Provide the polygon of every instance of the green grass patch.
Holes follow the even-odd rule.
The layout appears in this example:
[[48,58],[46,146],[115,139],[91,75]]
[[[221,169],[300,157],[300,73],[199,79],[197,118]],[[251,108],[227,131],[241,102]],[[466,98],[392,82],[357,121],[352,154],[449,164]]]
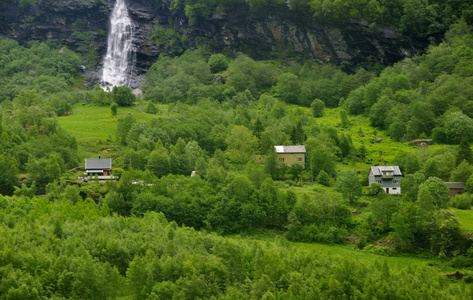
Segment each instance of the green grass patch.
[[461,230],[473,232],[473,210],[462,210],[453,208],[453,209],[456,213],[458,217],[460,222]]
[[[154,115],[147,114],[142,111],[140,105],[132,107],[119,107],[116,117],[112,116],[110,107],[106,106],[96,106],[80,103],[73,106],[73,112],[69,115],[58,118],[59,124],[63,127],[72,135],[76,138],[78,146],[78,154],[81,159],[96,157],[102,153],[102,151],[111,148],[119,148],[121,147],[116,138],[116,134],[118,119],[125,117],[128,113],[140,120],[148,120],[154,117]],[[117,155],[120,153],[113,152]]]
[[395,254],[392,256],[388,256],[380,255],[357,249],[351,245],[342,245],[332,244],[312,243],[290,242],[281,236],[280,232],[278,236],[270,231],[264,233],[245,236],[241,237],[245,239],[263,241],[269,243],[280,243],[289,245],[291,247],[301,248],[314,253],[314,257],[322,254],[328,258],[343,258],[350,257],[360,262],[360,263],[368,265],[376,263],[382,263],[386,261],[390,268],[394,268],[397,269],[402,268],[423,267],[432,268],[440,273],[449,273],[457,270],[456,268],[452,268],[448,263],[449,260],[444,260],[440,259],[428,252],[422,252],[415,254],[404,255],[400,254]]

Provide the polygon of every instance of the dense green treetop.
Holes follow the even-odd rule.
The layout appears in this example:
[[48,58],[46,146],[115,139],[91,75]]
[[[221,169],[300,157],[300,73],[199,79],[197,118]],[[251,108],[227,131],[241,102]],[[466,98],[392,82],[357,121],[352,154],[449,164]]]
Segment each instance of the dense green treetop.
[[[471,295],[471,285],[464,282],[453,282],[427,266],[399,267],[385,260],[377,259],[370,261],[316,251],[283,242],[265,242],[238,238],[227,238],[185,227],[178,227],[175,222],[168,222],[162,213],[147,213],[142,217],[111,216],[107,204],[98,205],[90,198],[73,202],[76,187],[70,187],[58,194],[60,198],[56,201],[50,201],[44,197],[0,197],[0,299],[38,299],[45,298],[68,299],[173,299],[222,298],[263,299],[354,298],[382,298],[388,295],[395,298],[437,299],[448,298],[468,299]],[[318,222],[333,224],[346,222],[351,216],[350,211],[333,203],[327,198],[318,201],[306,201],[298,205],[293,217],[303,224]],[[338,219],[326,217],[340,214]]]
[[0,38],[0,102],[6,99],[12,99],[22,90],[34,90],[43,95],[50,95],[65,91],[69,91],[74,76],[78,75],[80,63],[80,57],[76,54],[66,48],[54,45],[49,46],[48,44],[35,42],[31,42],[28,47],[19,46],[15,40]]
[[432,136],[436,142],[444,143],[457,144],[463,139],[472,140],[471,129],[473,125],[472,95],[471,82],[473,78],[471,63],[471,58],[473,54],[472,29],[466,22],[462,21],[453,26],[451,30],[447,32],[445,41],[437,46],[432,46],[427,53],[418,58],[407,59],[383,70],[380,76],[350,92],[348,96],[342,100],[342,106],[352,114],[359,114],[363,113],[369,115],[372,125],[387,130],[390,136],[400,141],[409,140],[423,136]]

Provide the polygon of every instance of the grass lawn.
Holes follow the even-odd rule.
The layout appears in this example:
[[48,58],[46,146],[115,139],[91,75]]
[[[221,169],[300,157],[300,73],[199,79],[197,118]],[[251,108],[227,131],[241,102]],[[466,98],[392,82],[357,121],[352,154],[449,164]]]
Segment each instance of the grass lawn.
[[452,209],[455,210],[460,222],[461,230],[473,232],[473,210],[468,210]]
[[[59,124],[63,127],[76,138],[78,146],[78,153],[81,159],[97,157],[103,150],[111,148],[121,148],[116,139],[116,134],[118,119],[124,117],[127,113],[140,120],[147,120],[154,117],[142,111],[140,106],[128,107],[122,107],[118,108],[118,112],[116,117],[112,117],[110,107],[106,106],[94,106],[80,103],[73,106],[73,111],[69,116],[58,117]],[[104,157],[108,156],[105,153]]]

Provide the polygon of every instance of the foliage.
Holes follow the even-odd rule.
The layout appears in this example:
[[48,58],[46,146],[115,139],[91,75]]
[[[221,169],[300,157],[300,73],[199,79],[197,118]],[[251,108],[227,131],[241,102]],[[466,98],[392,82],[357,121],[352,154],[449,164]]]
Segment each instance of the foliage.
[[124,86],[114,86],[112,90],[112,96],[113,102],[114,102],[119,106],[131,106],[136,101],[136,97],[132,92],[131,88]]
[[352,220],[350,210],[338,199],[332,195],[320,194],[315,198],[303,197],[295,204],[289,216],[289,224],[287,235],[288,239],[297,241],[312,242],[317,242],[339,243],[343,242],[348,234],[346,227],[351,225]]
[[317,176],[316,178],[316,182],[322,185],[329,187],[333,185],[333,181],[331,177],[323,170],[321,170]]
[[472,166],[465,160],[462,162],[453,170],[452,171],[450,179],[454,182],[461,182],[466,183],[469,178],[473,175],[473,166]]
[[210,69],[212,73],[218,73],[224,71],[228,68],[228,64],[227,59],[223,54],[214,54],[210,56],[208,62]]
[[324,115],[324,111],[325,105],[323,101],[319,99],[315,99],[311,104],[311,108],[313,117],[321,117]]
[[346,197],[349,201],[353,201],[357,197],[361,196],[362,192],[361,184],[358,178],[358,174],[354,171],[346,171],[340,175],[337,179],[336,185],[336,189]]
[[112,102],[111,106],[110,104],[111,112],[112,116],[115,117],[116,117],[118,108],[118,104],[116,102]]
[[73,76],[77,75],[79,70],[80,62],[79,56],[66,48],[52,48],[44,43],[32,42],[29,44],[29,48],[19,46],[17,42],[9,39],[0,38],[0,102],[6,99],[12,100],[20,92],[26,90],[34,90],[43,95],[51,95],[60,92],[69,91]]
[[472,162],[473,164],[473,157],[471,149],[467,139],[463,138],[460,142],[458,151],[456,159],[456,164],[458,165],[464,161],[465,161],[471,164]]
[[373,196],[377,196],[380,195],[380,196],[385,194],[385,191],[378,182],[373,182],[369,187],[369,194]]
[[[449,190],[445,183],[440,179],[436,177],[430,177],[423,183],[419,187],[418,202],[424,202],[428,201],[427,205],[433,205],[439,208],[446,208],[449,200]],[[421,197],[421,190],[425,188],[426,193],[430,194],[431,199],[425,199]],[[430,196],[425,196],[428,197]]]
[[[360,245],[390,236],[399,241],[402,249],[420,248],[447,255],[463,253],[467,244],[460,235],[458,219],[447,207],[450,201],[443,179],[466,181],[468,191],[471,187],[471,166],[457,157],[468,157],[465,147],[471,139],[473,111],[471,107],[471,27],[461,21],[447,33],[443,44],[430,47],[425,55],[401,62],[385,69],[378,75],[362,69],[350,75],[330,65],[320,65],[312,61],[297,62],[256,61],[241,53],[232,58],[202,50],[188,50],[180,57],[161,56],[148,72],[144,86],[145,100],[135,107],[123,107],[116,111],[117,118],[110,118],[110,104],[132,106],[136,100],[128,87],[117,87],[109,94],[97,87],[90,91],[71,93],[68,84],[76,72],[73,55],[53,71],[35,62],[57,51],[33,42],[27,50],[8,40],[1,40],[0,82],[6,91],[0,112],[0,166],[5,174],[0,181],[0,193],[16,195],[0,199],[0,209],[19,209],[0,213],[1,231],[6,234],[1,247],[9,244],[9,230],[36,229],[37,239],[44,237],[56,244],[42,251],[64,256],[72,254],[71,264],[85,257],[88,270],[95,268],[102,278],[83,284],[76,274],[88,273],[91,281],[97,275],[73,264],[67,271],[29,272],[40,268],[26,267],[32,260],[0,251],[1,278],[22,278],[31,289],[12,288],[11,293],[23,292],[29,296],[76,298],[117,298],[117,294],[134,298],[223,298],[227,297],[329,298],[384,297],[387,293],[403,298],[402,291],[380,287],[369,289],[370,283],[347,280],[356,288],[342,288],[333,278],[322,284],[324,276],[319,273],[309,289],[301,288],[303,280],[311,280],[300,270],[298,276],[285,272],[289,263],[274,249],[266,253],[256,247],[239,252],[238,243],[228,246],[229,240],[195,230],[203,229],[223,234],[253,233],[273,230],[293,241],[344,243],[349,235],[360,235]],[[72,104],[78,101],[85,102],[73,107],[91,119],[101,119],[85,112],[106,110],[107,117],[99,124],[117,128],[116,141],[106,128],[89,139],[91,149],[102,150],[107,142],[123,149],[115,155],[114,163],[122,169],[120,182],[101,186],[90,184],[80,189],[60,183],[61,177],[74,177],[63,173],[78,164],[76,141],[56,123],[56,115],[70,117]],[[437,8],[423,1],[370,2],[371,9],[400,20],[397,26],[412,35],[423,36],[444,30],[430,27],[441,23]],[[368,188],[372,197],[360,198],[362,191],[359,175],[367,166],[390,161],[397,155],[394,161],[403,169],[402,198],[386,195],[378,184]],[[195,24],[211,15],[218,1],[197,2],[168,0],[164,2],[175,18],[182,12]],[[307,149],[306,171],[298,164],[289,168],[279,161],[273,145],[304,144]],[[184,44],[179,31],[158,25],[154,39],[165,38],[160,45],[182,53]],[[412,150],[396,142],[418,137],[433,137],[436,143],[462,144],[462,152],[455,146],[436,145],[428,149]],[[338,12],[342,17],[347,9],[352,17],[367,17],[348,1]],[[255,10],[281,3],[249,0],[250,7]],[[450,202],[457,208],[471,204],[468,194]],[[21,64],[39,70],[26,73],[12,62],[16,54]],[[364,134],[383,137],[383,143],[369,144]],[[65,84],[51,85],[53,76],[65,77]],[[296,10],[316,3],[290,2]],[[387,254],[390,250],[368,246],[367,250]],[[95,291],[104,281],[116,287]],[[325,1],[322,11],[340,3]],[[420,11],[419,21],[413,19],[412,8]],[[92,120],[84,121],[82,126],[98,127]],[[426,289],[427,296],[435,298],[440,295]],[[20,189],[19,174],[27,174]],[[310,176],[320,184],[306,182]],[[346,199],[357,208],[348,209]],[[462,290],[448,290],[449,296]],[[396,145],[393,152],[385,144]],[[38,215],[46,225],[34,220]],[[35,192],[47,197],[34,198]],[[265,166],[253,163],[254,157]],[[55,267],[55,259],[46,265]],[[159,241],[150,244],[143,240]]]
[[283,101],[293,104],[297,104],[299,99],[299,95],[301,91],[300,83],[298,77],[291,73],[284,73],[279,76],[276,88],[278,95]]
[[452,200],[451,198],[451,203],[452,207],[454,207],[458,209],[467,210],[471,209],[472,203],[472,199],[471,194],[464,194],[462,195],[456,195]]
[[363,113],[369,114],[371,122],[374,126],[388,130],[389,135],[397,140],[408,140],[418,138],[423,135],[427,136],[432,135],[435,141],[442,143],[458,144],[462,138],[471,139],[469,128],[472,124],[469,106],[467,99],[470,92],[467,86],[472,74],[466,71],[467,67],[459,67],[468,65],[468,56],[464,51],[471,49],[468,41],[471,34],[471,28],[463,22],[456,23],[447,35],[447,39],[437,47],[431,47],[428,52],[419,59],[408,59],[384,70],[377,78],[349,93],[342,103],[343,107],[351,114],[358,114]]
[[243,126],[234,126],[231,130],[230,135],[226,139],[227,147],[226,154],[230,161],[234,163],[242,164],[247,162],[250,156],[254,153],[257,146],[257,140],[247,128]]
[[[74,204],[68,200],[50,202],[43,198],[20,198],[0,197],[2,221],[0,228],[1,249],[0,262],[1,281],[0,292],[5,299],[18,298],[85,298],[89,299],[162,297],[169,298],[211,298],[241,296],[250,294],[257,298],[270,293],[277,297],[288,299],[296,299],[318,297],[327,298],[336,293],[342,298],[364,295],[371,298],[382,294],[389,294],[399,298],[415,297],[422,298],[467,298],[469,291],[465,283],[452,283],[434,270],[424,266],[405,268],[376,260],[361,261],[354,258],[315,251],[283,242],[256,241],[247,239],[223,237],[178,226],[173,222],[166,221],[163,215],[158,213],[148,213],[141,217],[105,216],[99,206],[90,200],[82,200]],[[382,282],[371,289],[365,287],[374,282]],[[277,284],[283,282],[282,287],[275,288]],[[349,289],[340,289],[342,284]]]
[[155,45],[164,49],[171,54],[179,54],[183,52],[185,46],[186,40],[186,36],[179,33],[173,28],[166,28],[162,26],[157,22],[154,27],[150,33],[150,41],[154,43]]

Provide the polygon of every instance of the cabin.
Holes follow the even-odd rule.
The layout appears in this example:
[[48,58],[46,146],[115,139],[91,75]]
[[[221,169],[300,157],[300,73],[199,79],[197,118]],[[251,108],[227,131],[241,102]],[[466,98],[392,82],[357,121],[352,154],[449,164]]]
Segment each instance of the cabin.
[[289,166],[298,163],[304,166],[305,164],[306,153],[306,149],[304,145],[296,145],[292,146],[274,146],[279,161]]
[[376,182],[380,184],[382,188],[386,191],[387,194],[400,194],[401,192],[400,180],[402,176],[402,174],[398,166],[371,166],[369,174],[369,185]]
[[103,158],[103,159],[99,157],[98,159],[85,159],[85,166],[84,181],[88,181],[90,177],[90,179],[96,178],[100,181],[113,179],[117,178],[111,174],[112,168],[112,158]]
[[450,197],[455,197],[456,195],[460,195],[464,193],[465,193],[465,184],[461,182],[446,182],[446,184],[449,189],[450,193]]

